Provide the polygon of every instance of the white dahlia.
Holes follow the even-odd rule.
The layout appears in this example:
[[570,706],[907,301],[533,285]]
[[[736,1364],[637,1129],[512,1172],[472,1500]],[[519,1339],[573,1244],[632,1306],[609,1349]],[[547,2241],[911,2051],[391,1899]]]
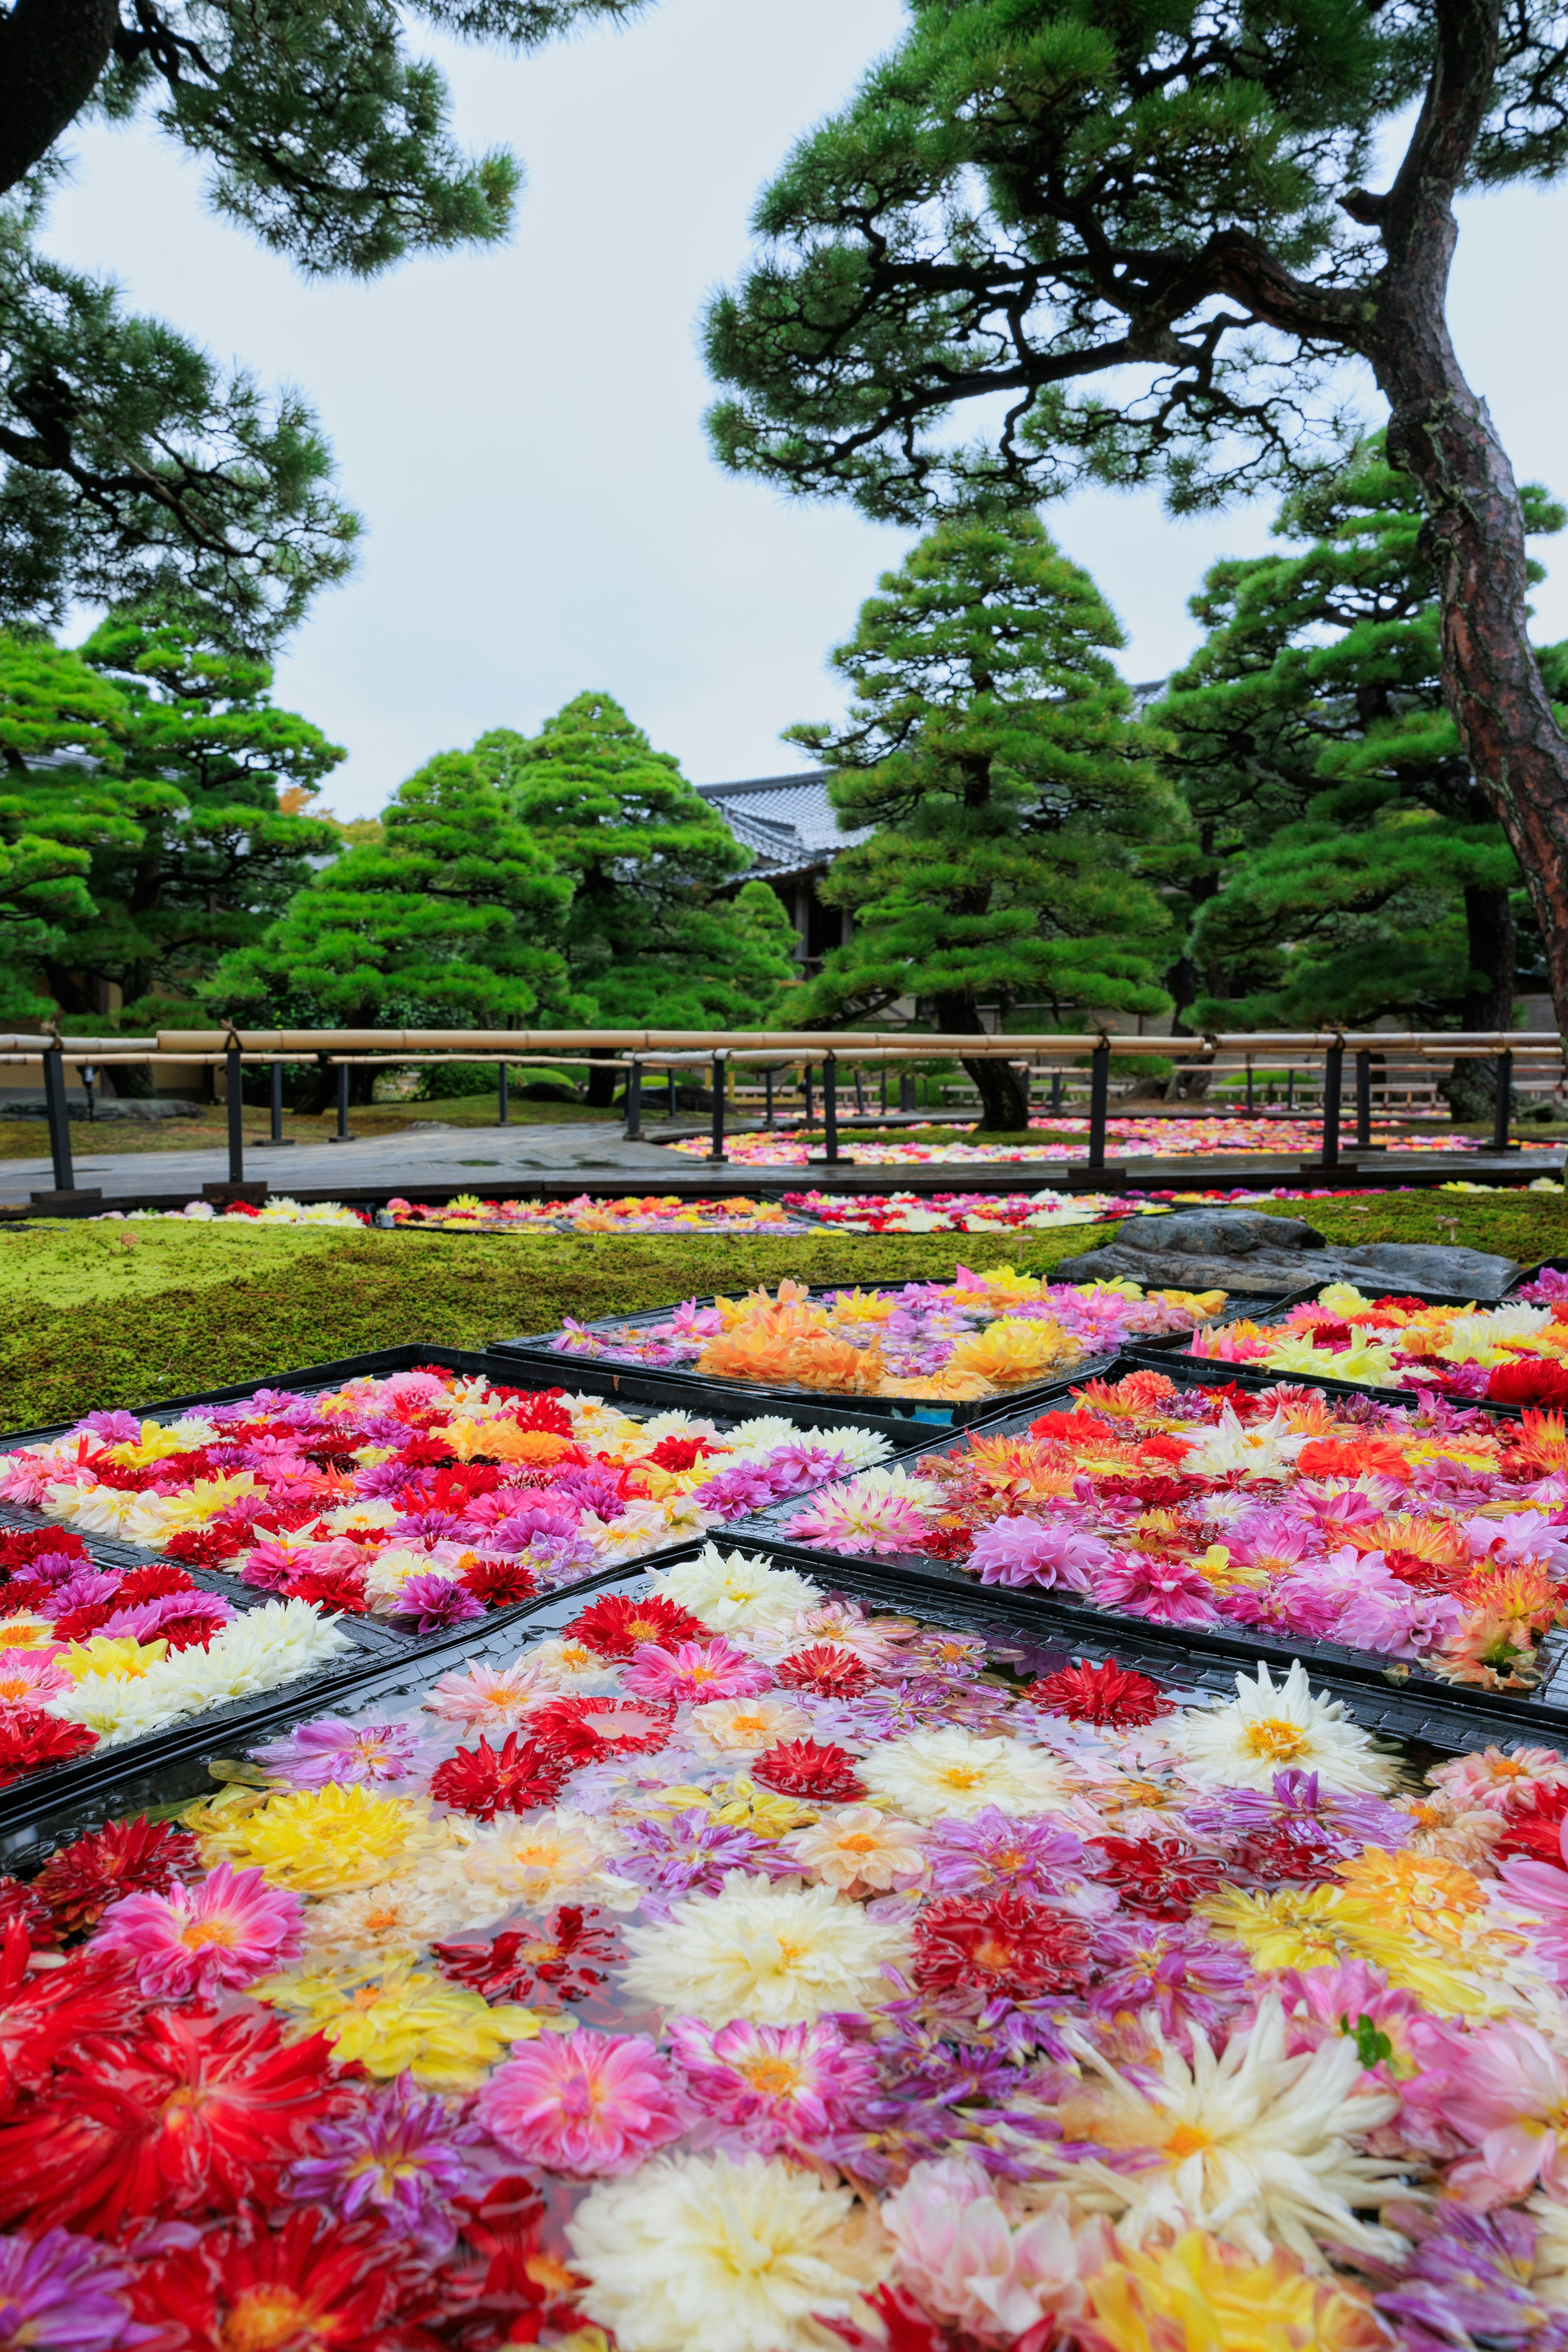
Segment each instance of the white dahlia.
[[677,1565],[663,1576],[650,1580],[652,1589],[700,1619],[709,1629],[721,1632],[793,1624],[797,1612],[810,1608],[823,1598],[819,1586],[792,1571],[773,1568],[763,1556],[734,1551],[725,1557],[715,1544],[708,1544],[695,1559]]
[[919,1823],[929,1823],[946,1816],[967,1818],[993,1805],[1016,1818],[1067,1810],[1073,1801],[1077,1783],[1062,1764],[1046,1751],[1006,1738],[983,1738],[956,1725],[879,1743],[857,1765],[859,1776],[871,1800]]
[[1322,1787],[1339,1793],[1385,1793],[1398,1783],[1397,1761],[1376,1753],[1371,1737],[1345,1717],[1342,1703],[1315,1696],[1299,1659],[1280,1685],[1275,1685],[1267,1664],[1260,1664],[1256,1678],[1237,1675],[1237,1700],[1209,1709],[1191,1708],[1167,1727],[1166,1737],[1184,1757],[1190,1776],[1201,1782],[1270,1790],[1277,1772],[1291,1768],[1319,1775]]
[[812,1738],[812,1715],[791,1699],[764,1696],[756,1699],[708,1701],[693,1708],[685,1729],[702,1749],[719,1753],[758,1752],[781,1743]]
[[840,1899],[827,1885],[775,1884],[742,1871],[731,1871],[719,1895],[694,1895],[675,1905],[667,1918],[627,1930],[626,1942],[635,1958],[622,1973],[627,1991],[654,2006],[694,2015],[716,2026],[738,2018],[775,2026],[807,2022],[830,2011],[864,2011],[891,1992],[882,1969],[907,1961],[910,1945],[903,1927],[872,1919],[855,1903]]
[[581,2203],[565,2230],[575,2266],[589,2281],[580,2301],[592,2320],[613,2331],[621,2352],[841,2352],[844,2337],[826,2323],[842,2320],[874,2326],[862,2294],[879,2281],[887,2260],[880,2231],[847,2189],[826,2188],[816,2175],[795,2166],[749,2154],[743,2158],[680,2156],[654,2158],[627,2179],[602,2182]]
[[1074,2037],[1088,2070],[1083,2099],[1066,2102],[1062,2117],[1069,2138],[1089,2139],[1137,2158],[1124,2171],[1097,2159],[1048,2161],[1081,2209],[1107,2213],[1123,2242],[1135,2247],[1156,2233],[1204,2230],[1263,2263],[1282,2244],[1311,2269],[1324,2270],[1321,2246],[1342,2247],[1387,2262],[1405,2251],[1397,2234],[1360,2219],[1361,2212],[1410,2194],[1398,2164],[1355,2151],[1352,2141],[1392,2118],[1399,2107],[1397,2094],[1357,2090],[1364,2069],[1354,2040],[1336,2035],[1311,2051],[1288,2057],[1286,2016],[1276,1994],[1217,2053],[1194,2026],[1190,2061],[1158,2041],[1157,2077],[1146,2090],[1118,2073],[1087,2041]]
[[631,1909],[641,1898],[640,1887],[614,1875],[609,1837],[596,1833],[597,1825],[587,1817],[566,1810],[502,1817],[475,1832],[463,1861],[464,1874],[479,1885],[498,1890],[510,1905],[537,1909],[584,1900],[615,1909]]

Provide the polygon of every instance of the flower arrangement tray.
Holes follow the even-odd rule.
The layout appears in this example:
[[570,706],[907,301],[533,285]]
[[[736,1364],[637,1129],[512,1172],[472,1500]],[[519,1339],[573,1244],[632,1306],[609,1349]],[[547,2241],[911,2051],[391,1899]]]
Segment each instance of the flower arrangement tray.
[[[1027,1584],[984,1583],[961,1563],[912,1550],[888,1550],[870,1557],[792,1536],[787,1529],[806,1507],[798,1499],[775,1504],[732,1528],[731,1540],[763,1549],[814,1575],[874,1572],[922,1599],[954,1591],[974,1592],[1071,1640],[1094,1639],[1122,1644],[1149,1638],[1173,1643],[1184,1656],[1223,1656],[1286,1669],[1299,1658],[1312,1674],[1355,1690],[1400,1695],[1394,1703],[1402,1736],[1407,1736],[1403,1708],[1414,1707],[1425,1722],[1454,1714],[1497,1725],[1512,1725],[1514,1736],[1568,1738],[1568,1626],[1545,1631],[1533,1654],[1534,1680],[1527,1688],[1489,1689],[1446,1680],[1415,1659],[1395,1658],[1364,1647],[1226,1621],[1215,1625],[1169,1623],[1100,1606],[1072,1591]],[[1223,1388],[1235,1367],[1129,1355],[1118,1360],[1110,1378],[1155,1368],[1182,1388]],[[884,1466],[889,1472],[912,1475],[922,1457],[962,1454],[972,1433],[953,1433]],[[991,1422],[973,1434],[990,1442],[1029,1433],[1038,1411],[1018,1411]],[[1492,1417],[1518,1420],[1516,1409],[1493,1406]],[[1411,1396],[1400,1391],[1385,1402],[1408,1409]],[[806,1500],[816,1505],[835,1491],[830,1486]],[[1351,1397],[1368,1393],[1346,1387]]]
[[[823,1410],[825,1393],[831,1400],[826,1409],[841,1419],[840,1405],[852,1409],[869,1426],[912,1445],[930,1429],[973,1426],[1054,1391],[1064,1380],[1091,1378],[1115,1360],[1115,1348],[1081,1360],[1009,1392],[972,1401],[913,1399],[823,1391],[716,1375],[667,1363],[657,1368],[657,1379],[715,1394],[772,1402],[776,1408],[804,1414],[812,1404]],[[563,1365],[592,1364],[628,1374],[641,1369],[607,1357],[579,1356],[563,1345],[571,1335],[563,1328],[493,1341],[490,1349],[495,1356],[554,1366],[559,1378]],[[673,1306],[596,1319],[581,1327],[586,1333],[601,1335],[619,1330],[652,1331],[679,1310]],[[880,1292],[894,1290],[926,1278],[894,1274],[881,1276],[875,1286]],[[845,1289],[844,1284],[813,1287],[805,1294],[809,1303],[821,1303]],[[712,1309],[716,1299],[710,1295],[679,1303],[696,1309]],[[1241,1304],[1223,1310],[1214,1319],[1222,1321],[1247,1309]]]
[[[870,1610],[916,1615],[923,1623],[982,1636],[1029,1675],[1044,1676],[1079,1660],[1130,1666],[1163,1683],[1177,1697],[1232,1697],[1237,1675],[1264,1663],[1281,1672],[1300,1654],[1317,1691],[1337,1701],[1366,1730],[1437,1755],[1456,1755],[1517,1739],[1524,1728],[1560,1734],[1568,1725],[1568,1703],[1528,1727],[1496,1696],[1479,1694],[1460,1706],[1430,1704],[1426,1686],[1402,1686],[1357,1670],[1356,1661],[1324,1646],[1271,1650],[1047,1604],[1038,1598],[974,1584],[928,1562],[916,1573],[882,1561],[828,1559],[803,1549],[766,1544],[752,1556],[809,1576],[832,1599],[847,1598]],[[0,1871],[25,1878],[55,1847],[120,1819],[171,1817],[227,1780],[243,1752],[334,1709],[353,1716],[415,1706],[442,1675],[473,1664],[500,1669],[568,1622],[591,1598],[641,1595],[649,1585],[649,1562],[615,1568],[471,1633],[334,1680],[278,1692],[248,1710],[205,1717],[139,1748],[114,1751],[90,1778],[58,1773],[0,1794]],[[661,1573],[697,1555],[693,1545],[656,1563]]]
[[[1123,1352],[1128,1360],[1155,1365],[1177,1379],[1186,1379],[1189,1369],[1249,1388],[1267,1388],[1287,1381],[1338,1396],[1366,1398],[1377,1402],[1407,1407],[1420,1392],[1419,1387],[1403,1388],[1340,1380],[1327,1374],[1200,1358],[1188,1353],[1190,1334],[1174,1334],[1166,1337],[1133,1339]],[[1287,1312],[1295,1307],[1316,1303],[1323,1285],[1314,1285],[1276,1299],[1249,1302],[1214,1318],[1217,1325],[1252,1318],[1258,1319]],[[1522,1408],[1503,1401],[1479,1397],[1464,1399],[1465,1403],[1495,1415],[1517,1418]],[[1419,1295],[1433,1306],[1466,1306],[1471,1303],[1454,1295],[1422,1291]],[[1539,1268],[1529,1269],[1531,1278]]]

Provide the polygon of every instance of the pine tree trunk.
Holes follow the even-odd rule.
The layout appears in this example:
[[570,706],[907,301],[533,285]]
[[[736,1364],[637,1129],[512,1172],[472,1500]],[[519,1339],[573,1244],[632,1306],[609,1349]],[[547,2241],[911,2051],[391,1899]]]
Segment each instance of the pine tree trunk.
[[1437,58],[1422,113],[1394,186],[1387,195],[1346,205],[1355,216],[1377,221],[1389,256],[1366,352],[1390,405],[1389,454],[1420,486],[1428,511],[1419,542],[1440,591],[1444,690],[1465,757],[1520,860],[1543,940],[1557,1021],[1568,1030],[1568,742],[1556,722],[1528,636],[1528,576],[1523,518],[1515,478],[1485,404],[1468,385],[1454,351],[1446,319],[1447,287],[1458,228],[1451,205],[1491,100],[1501,0],[1437,0]]
[[[1018,1134],[1027,1129],[1028,1109],[1026,1087],[1019,1073],[1001,1060],[988,1057],[962,1058],[963,1068],[979,1091],[982,1108],[980,1130]],[[947,1034],[985,1034],[974,999],[958,996],[939,996],[935,1001],[938,1028]]]
[[598,1064],[589,1069],[585,1098],[587,1107],[599,1109],[610,1108],[614,1102],[618,1071],[612,1066]]

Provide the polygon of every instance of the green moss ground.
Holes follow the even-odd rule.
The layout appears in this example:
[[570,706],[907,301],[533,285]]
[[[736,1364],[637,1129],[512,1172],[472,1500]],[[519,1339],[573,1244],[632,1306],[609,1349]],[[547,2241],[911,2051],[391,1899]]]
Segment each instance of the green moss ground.
[[[908,1238],[832,1235],[792,1241],[537,1235],[474,1236],[195,1224],[121,1225],[61,1221],[0,1234],[0,1427],[21,1428],[243,1381],[363,1350],[424,1340],[475,1348],[499,1337],[552,1327],[567,1313],[585,1318],[659,1306],[688,1296],[795,1277],[812,1283],[881,1281],[1009,1262],[1037,1273],[1108,1236],[1112,1229],[1075,1227],[1052,1234]],[[1500,1251],[1524,1261],[1568,1254],[1568,1198],[1517,1192],[1470,1196],[1436,1192],[1279,1206],[1279,1214],[1302,1214],[1334,1241],[1449,1241]]]

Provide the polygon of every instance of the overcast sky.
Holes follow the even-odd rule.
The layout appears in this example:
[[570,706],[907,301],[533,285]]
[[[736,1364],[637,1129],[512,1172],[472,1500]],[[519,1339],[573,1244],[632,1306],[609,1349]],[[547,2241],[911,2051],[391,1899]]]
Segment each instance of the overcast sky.
[[[908,535],[730,478],[709,458],[700,419],[711,393],[697,352],[703,298],[743,266],[751,204],[795,137],[839,103],[903,22],[899,0],[664,0],[628,31],[598,30],[524,59],[441,45],[463,142],[514,147],[529,171],[512,241],[502,248],[412,263],[369,285],[307,282],[201,208],[200,173],[149,127],[79,133],[74,182],[56,199],[47,241],[64,259],[116,276],[134,303],[312,398],[338,456],[342,488],[369,523],[357,575],[321,599],[281,660],[277,692],[349,749],[323,797],[342,815],[374,813],[420,761],[500,723],[529,730],[579,690],[607,689],[696,782],[791,772],[804,762],[777,735],[793,719],[833,717],[840,703],[824,657]],[[1490,197],[1466,209],[1451,310],[1461,359],[1496,413],[1518,471],[1568,491],[1560,420],[1568,328],[1559,294],[1568,193]],[[1093,493],[1047,510],[1069,553],[1090,568],[1129,631],[1123,670],[1135,680],[1165,673],[1195,640],[1184,603],[1209,562],[1268,545],[1267,506],[1178,525],[1150,498]],[[1547,546],[1539,634],[1568,636],[1568,549]]]

